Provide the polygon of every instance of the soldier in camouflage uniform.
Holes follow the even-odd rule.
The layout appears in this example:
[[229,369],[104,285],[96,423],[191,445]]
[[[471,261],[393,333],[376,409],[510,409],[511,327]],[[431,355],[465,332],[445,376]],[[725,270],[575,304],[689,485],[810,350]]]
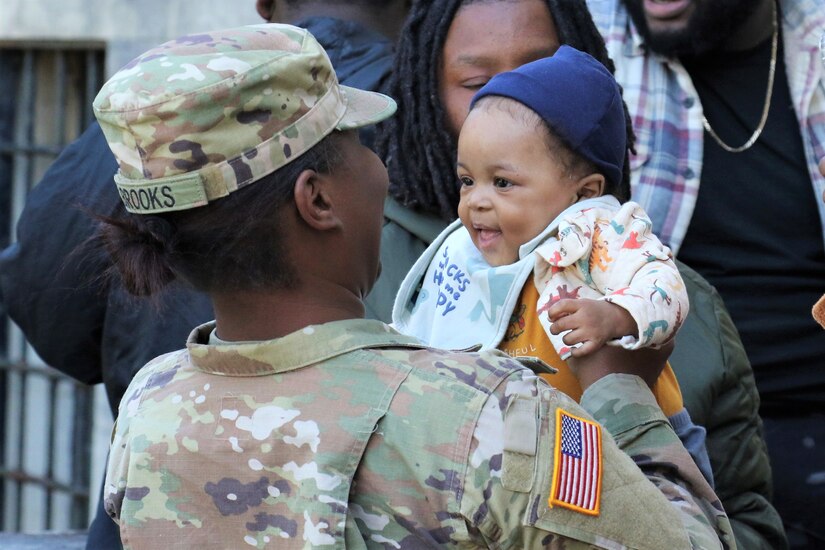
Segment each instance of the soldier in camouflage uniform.
[[129,215],[102,219],[101,236],[128,287],[137,294],[151,293],[178,277],[210,293],[217,320],[194,329],[184,350],[159,357],[138,372],[121,402],[105,484],[105,508],[119,524],[125,548],[436,548],[732,548],[734,543],[724,510],[668,424],[649,388],[638,375],[580,370],[584,394],[579,406],[535,375],[546,366],[526,365],[499,352],[459,353],[427,348],[378,321],[363,320],[363,299],[378,275],[380,231],[387,176],[381,162],[350,130],[391,116],[395,105],[388,97],[340,87],[323,50],[308,32],[285,25],[261,25],[182,38],[149,51],[114,76],[95,99],[95,112],[121,168],[115,181]]

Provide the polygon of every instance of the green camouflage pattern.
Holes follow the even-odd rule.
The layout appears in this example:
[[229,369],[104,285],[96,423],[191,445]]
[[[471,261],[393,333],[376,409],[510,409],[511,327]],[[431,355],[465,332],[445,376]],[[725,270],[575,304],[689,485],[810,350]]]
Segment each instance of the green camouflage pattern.
[[202,206],[274,171],[304,153],[335,129],[350,129],[379,121],[395,112],[395,103],[387,96],[340,86],[327,54],[307,30],[283,24],[263,24],[186,36],[157,46],[128,63],[105,84],[93,102],[94,112],[120,167],[115,179],[123,203],[130,212],[148,214]]
[[[125,548],[343,548],[408,549],[442,547],[471,548],[636,548],[640,549],[733,548],[730,527],[718,501],[669,426],[649,390],[635,376],[609,375],[589,388],[579,406],[502,352],[460,353],[429,349],[378,321],[352,320],[312,326],[274,341],[210,344],[214,323],[196,328],[184,350],[157,358],[138,373],[123,398],[113,438],[104,492],[106,510],[119,524]],[[589,419],[588,409],[617,439],[603,435],[603,477],[600,515],[590,516],[548,504],[555,440],[555,410],[559,408]]]

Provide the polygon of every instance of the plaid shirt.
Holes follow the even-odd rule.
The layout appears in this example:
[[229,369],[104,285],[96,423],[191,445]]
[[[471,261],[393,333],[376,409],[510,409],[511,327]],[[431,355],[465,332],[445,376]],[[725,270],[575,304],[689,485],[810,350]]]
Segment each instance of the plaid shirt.
[[[653,221],[657,235],[677,253],[687,231],[697,198],[702,167],[703,145],[702,107],[690,77],[678,60],[652,53],[646,54],[643,43],[623,5],[622,0],[588,0],[593,19],[606,39],[608,51],[616,65],[616,78],[622,86],[637,136],[637,153],[631,159],[633,199],[644,207]],[[800,126],[805,152],[825,237],[825,205],[821,199],[825,190],[825,179],[818,172],[818,161],[825,157],[825,83],[819,47],[820,38],[825,30],[825,0],[781,0],[784,49],[789,88]]]

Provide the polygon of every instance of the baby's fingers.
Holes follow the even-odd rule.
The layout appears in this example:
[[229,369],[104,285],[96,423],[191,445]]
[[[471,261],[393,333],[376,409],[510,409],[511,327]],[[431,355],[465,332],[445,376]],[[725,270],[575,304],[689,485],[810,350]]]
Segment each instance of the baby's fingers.
[[585,330],[578,328],[574,328],[562,337],[562,340],[566,345],[571,346],[581,343],[585,342],[589,339],[587,334]]
[[562,299],[555,303],[548,309],[547,314],[551,322],[555,322],[560,319],[576,312],[579,308],[578,300],[570,299]]
[[574,329],[578,328],[578,324],[575,317],[576,316],[566,315],[555,320],[550,319],[552,323],[550,329],[552,334],[556,335],[560,334],[565,331]]
[[599,349],[599,347],[596,342],[590,341],[585,341],[579,346],[573,348],[570,354],[574,357],[582,357],[587,355]]

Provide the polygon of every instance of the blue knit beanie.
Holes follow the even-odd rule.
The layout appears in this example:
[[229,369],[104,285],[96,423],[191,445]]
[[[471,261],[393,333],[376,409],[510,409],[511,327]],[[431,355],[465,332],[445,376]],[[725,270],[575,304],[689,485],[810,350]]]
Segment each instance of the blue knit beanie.
[[503,96],[523,104],[539,115],[562,140],[577,154],[596,165],[609,183],[620,187],[627,145],[626,122],[620,89],[611,73],[598,61],[591,56],[572,47],[563,44],[553,56],[534,61],[509,72],[501,73],[495,76],[474,95],[470,108],[480,99],[487,96]]

